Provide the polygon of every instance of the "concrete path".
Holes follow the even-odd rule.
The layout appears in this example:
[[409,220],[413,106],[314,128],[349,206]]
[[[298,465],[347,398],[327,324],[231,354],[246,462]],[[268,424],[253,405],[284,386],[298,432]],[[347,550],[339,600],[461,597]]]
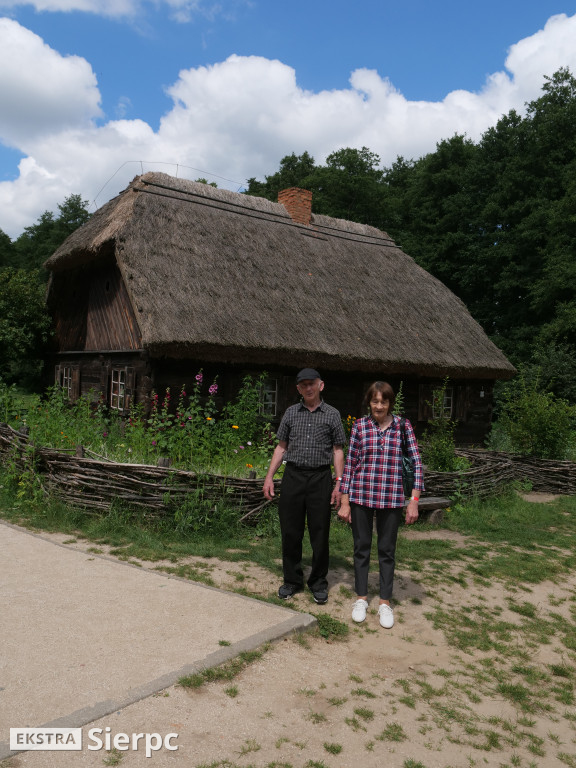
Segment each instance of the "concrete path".
[[25,530],[0,522],[0,615],[1,637],[0,670],[0,760],[13,753],[9,750],[9,729],[46,726],[80,727],[174,684],[180,677],[223,662],[245,650],[254,649],[265,642],[311,626],[316,621],[312,616],[263,602],[63,546]]

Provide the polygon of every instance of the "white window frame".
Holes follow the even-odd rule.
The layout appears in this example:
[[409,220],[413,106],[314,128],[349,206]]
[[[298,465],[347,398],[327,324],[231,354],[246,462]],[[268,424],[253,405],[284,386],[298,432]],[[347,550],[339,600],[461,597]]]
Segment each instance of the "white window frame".
[[65,390],[68,399],[71,399],[72,389],[72,366],[61,366],[59,373],[59,384],[62,389]]
[[278,410],[278,400],[279,382],[277,378],[270,378],[263,383],[260,395],[259,413],[263,416],[270,417],[276,417]]
[[444,397],[442,407],[442,413],[440,413],[434,398],[432,405],[432,418],[436,419],[440,418],[451,419],[453,414],[454,406],[455,391],[453,386],[447,386],[444,391]]
[[126,382],[127,372],[125,367],[120,368],[112,368],[111,373],[110,395],[109,400],[109,407],[113,410],[124,411],[126,403]]

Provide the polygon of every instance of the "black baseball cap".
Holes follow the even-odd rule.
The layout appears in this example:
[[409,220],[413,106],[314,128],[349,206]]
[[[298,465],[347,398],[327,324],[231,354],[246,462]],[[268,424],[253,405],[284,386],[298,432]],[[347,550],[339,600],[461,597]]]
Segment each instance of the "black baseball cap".
[[321,379],[320,373],[316,369],[308,368],[303,368],[297,375],[296,379],[297,383],[301,382],[303,380],[310,380]]

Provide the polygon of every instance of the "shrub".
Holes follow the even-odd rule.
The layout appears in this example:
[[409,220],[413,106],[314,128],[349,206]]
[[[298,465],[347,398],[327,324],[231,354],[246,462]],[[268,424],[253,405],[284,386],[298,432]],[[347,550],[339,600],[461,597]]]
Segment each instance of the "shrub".
[[490,447],[499,447],[504,443],[512,452],[541,458],[561,460],[566,459],[573,445],[576,422],[576,407],[541,387],[538,377],[527,376],[525,371],[521,369],[518,377],[504,388],[499,407],[499,419],[493,430],[490,440]]

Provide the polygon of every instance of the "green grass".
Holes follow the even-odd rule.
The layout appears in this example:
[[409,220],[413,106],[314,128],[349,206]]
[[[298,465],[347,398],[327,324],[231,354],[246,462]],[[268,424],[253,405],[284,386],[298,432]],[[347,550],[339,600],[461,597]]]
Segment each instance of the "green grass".
[[206,682],[227,681],[233,680],[236,676],[250,665],[261,658],[269,649],[269,643],[260,648],[252,651],[241,652],[238,656],[223,664],[216,667],[205,669],[200,672],[185,676],[179,679],[178,684],[185,688],[196,689],[202,687]]
[[[529,504],[512,494],[495,499],[458,505],[446,515],[446,527],[466,537],[464,541],[448,539],[435,529],[435,537],[415,539],[400,532],[397,554],[397,572],[418,587],[419,596],[402,602],[404,613],[416,612],[441,634],[454,656],[431,675],[404,667],[400,677],[365,674],[369,683],[354,673],[340,689],[301,688],[300,694],[329,706],[329,721],[365,735],[367,751],[382,749],[380,742],[400,742],[408,738],[400,719],[421,720],[419,732],[434,750],[434,738],[445,738],[472,756],[470,765],[483,765],[488,752],[498,756],[498,765],[528,768],[551,756],[571,768],[576,718],[576,596],[561,589],[565,574],[576,570],[576,499],[561,498],[550,504]],[[0,476],[0,505],[5,519],[34,528],[65,533],[69,542],[84,541],[95,551],[109,545],[120,559],[158,561],[161,570],[212,584],[210,558],[261,566],[280,581],[280,539],[275,525],[226,527],[218,524],[191,534],[180,529],[175,520],[147,520],[131,511],[116,508],[104,515],[88,515],[55,502],[34,504],[20,500]],[[344,585],[331,596],[325,611],[316,614],[317,630],[294,638],[304,649],[320,641],[350,640],[350,623],[338,620],[330,610],[354,596]],[[230,682],[248,665],[258,661],[265,648],[180,680],[180,685],[194,690],[209,682],[222,682],[227,697],[238,698],[240,689]],[[331,531],[331,565],[352,576],[352,540],[350,528],[335,521]],[[509,714],[483,720],[475,710],[489,699],[502,702]],[[409,653],[408,641],[430,643],[430,658],[435,656],[433,633],[411,631],[402,638]],[[499,584],[504,596],[497,605],[487,600],[485,588]],[[321,711],[309,711],[305,718],[320,731],[327,718]],[[546,589],[549,598],[535,598],[531,590],[547,580],[558,585]],[[325,741],[323,750],[334,759],[340,745]],[[304,537],[304,566],[310,564],[310,546]],[[457,611],[451,606],[454,593],[465,600]],[[242,756],[254,751],[256,742],[245,741]],[[304,757],[297,765],[322,765],[310,761],[303,742]],[[351,638],[361,645],[367,634],[354,632]],[[374,543],[372,570],[378,569]],[[402,766],[421,766],[417,762],[405,760]],[[244,584],[236,591],[250,596]],[[194,556],[194,564],[180,562]],[[272,593],[265,599],[279,603]]]

